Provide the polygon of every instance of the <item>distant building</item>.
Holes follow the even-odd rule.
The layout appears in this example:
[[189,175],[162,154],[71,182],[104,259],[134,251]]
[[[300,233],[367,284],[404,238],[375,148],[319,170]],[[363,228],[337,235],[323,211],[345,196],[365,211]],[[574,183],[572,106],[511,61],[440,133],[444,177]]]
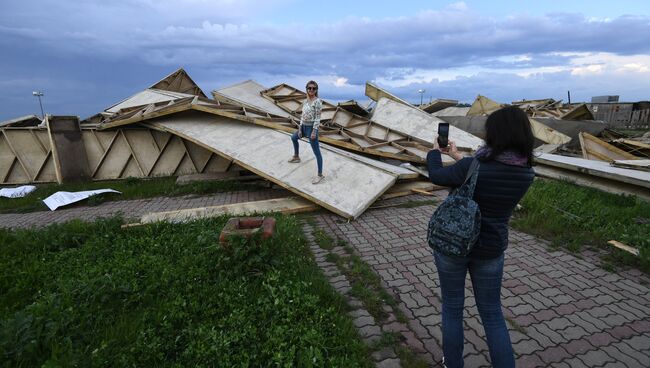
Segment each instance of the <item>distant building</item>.
[[591,98],[591,102],[594,103],[605,103],[618,102],[619,100],[619,96],[617,95],[608,95],[604,96],[595,96]]
[[593,114],[595,120],[601,120],[606,122],[613,128],[648,128],[650,125],[650,101],[630,102],[618,102],[620,96],[597,96],[592,98],[591,103],[586,104]]

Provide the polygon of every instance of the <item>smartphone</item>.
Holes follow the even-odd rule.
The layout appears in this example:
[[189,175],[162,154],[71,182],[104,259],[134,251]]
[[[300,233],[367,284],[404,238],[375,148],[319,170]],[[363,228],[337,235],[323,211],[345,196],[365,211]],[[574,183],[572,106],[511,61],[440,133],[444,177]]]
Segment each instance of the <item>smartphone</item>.
[[438,144],[441,148],[445,148],[448,146],[449,124],[450,123],[439,123],[438,126],[438,135],[437,140]]

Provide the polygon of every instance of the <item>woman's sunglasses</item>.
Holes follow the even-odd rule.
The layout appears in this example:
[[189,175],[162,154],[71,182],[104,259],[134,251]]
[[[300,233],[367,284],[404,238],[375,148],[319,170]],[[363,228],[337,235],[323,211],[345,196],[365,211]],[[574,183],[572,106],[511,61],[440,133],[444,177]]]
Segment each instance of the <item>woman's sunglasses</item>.
[[314,90],[315,91],[319,89],[315,87],[308,87],[305,89],[310,90]]

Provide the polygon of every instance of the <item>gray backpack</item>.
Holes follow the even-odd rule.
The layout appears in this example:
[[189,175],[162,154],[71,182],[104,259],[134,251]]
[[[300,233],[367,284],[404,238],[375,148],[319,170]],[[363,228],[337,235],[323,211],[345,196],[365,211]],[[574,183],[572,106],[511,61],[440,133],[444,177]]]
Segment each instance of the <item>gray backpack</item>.
[[473,200],[473,196],[477,180],[479,163],[477,159],[473,159],[464,182],[461,186],[451,192],[447,198],[439,206],[430,218],[427,238],[429,247],[446,255],[464,257],[468,255],[477,241],[480,233],[481,215],[478,204]]

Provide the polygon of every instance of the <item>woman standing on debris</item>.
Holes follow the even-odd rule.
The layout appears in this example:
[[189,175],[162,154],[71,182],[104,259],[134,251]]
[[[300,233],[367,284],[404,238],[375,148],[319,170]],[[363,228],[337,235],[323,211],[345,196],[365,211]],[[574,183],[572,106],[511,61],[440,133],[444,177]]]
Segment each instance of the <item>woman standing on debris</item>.
[[[474,157],[479,161],[478,175],[473,198],[478,205],[481,213],[481,224],[479,238],[467,257],[453,257],[434,250],[434,258],[440,281],[442,308],[443,362],[449,368],[463,366],[463,347],[464,343],[463,326],[464,292],[466,275],[469,271],[477,307],[486,333],[491,361],[494,367],[515,367],[513,351],[501,307],[500,293],[504,266],[504,252],[508,244],[508,223],[514,208],[529,188],[535,175],[532,168],[534,139],[527,115],[517,107],[510,106],[491,113],[486,122],[486,144],[477,151]],[[449,148],[440,149],[435,141],[434,148],[428,153],[427,162],[430,180],[437,185],[458,187],[464,182],[473,158],[463,158],[458,152],[454,143],[450,140]],[[441,151],[458,161],[453,165],[442,168]]]
[[321,117],[322,103],[318,96],[318,84],[312,80],[307,83],[306,88],[307,98],[303,104],[300,124],[297,131],[291,137],[294,149],[294,156],[287,162],[292,163],[298,163],[301,161],[299,155],[299,147],[298,140],[304,136],[309,137],[309,141],[317,161],[318,175],[312,179],[312,184],[319,184],[324,178],[323,173],[323,162],[318,140],[318,131]]

